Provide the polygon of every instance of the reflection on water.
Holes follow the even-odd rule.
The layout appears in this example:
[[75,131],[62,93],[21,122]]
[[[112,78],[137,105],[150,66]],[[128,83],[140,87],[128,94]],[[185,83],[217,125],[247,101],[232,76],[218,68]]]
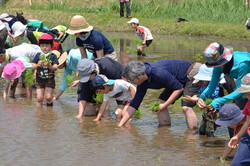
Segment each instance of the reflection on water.
[[[230,165],[230,161],[225,164],[220,164],[218,158],[227,143],[228,138],[227,129],[221,127],[215,132],[216,138],[210,138],[197,135],[191,130],[187,129],[186,122],[178,104],[170,107],[172,123],[172,127],[158,127],[158,121],[155,114],[149,111],[150,104],[156,100],[161,91],[149,90],[141,106],[143,114],[139,119],[133,119],[132,125],[124,128],[118,128],[114,116],[115,100],[111,104],[111,120],[107,121],[93,122],[94,117],[84,117],[82,124],[74,118],[78,110],[78,106],[76,94],[76,88],[69,88],[62,96],[59,101],[55,102],[53,108],[45,107],[41,110],[37,110],[36,105],[36,99],[30,99],[22,98],[18,93],[16,99],[9,99],[5,102],[1,97],[0,108],[0,130],[1,128],[0,141],[1,152],[0,161],[0,165],[6,166],[13,165],[43,165],[56,166],[60,165],[71,166],[93,166],[97,165],[110,166],[123,166],[144,165],[148,166],[157,165],[182,166],[199,165]],[[119,61],[124,65],[130,60],[153,61],[170,58],[177,59],[183,59],[195,61],[194,54],[201,54],[205,47],[215,40],[198,39],[162,36],[156,36],[150,47],[146,49],[147,57],[137,57],[135,51],[139,41],[134,33],[123,34],[109,33],[104,34],[110,39],[119,57]],[[233,46],[235,50],[248,51],[249,43],[225,41],[216,40],[225,45]],[[65,50],[75,47],[74,39],[70,38],[62,45]],[[57,88],[60,81],[61,70],[57,74]],[[2,94],[4,81],[1,79],[0,93]],[[197,110],[198,119],[201,119],[201,111]]]

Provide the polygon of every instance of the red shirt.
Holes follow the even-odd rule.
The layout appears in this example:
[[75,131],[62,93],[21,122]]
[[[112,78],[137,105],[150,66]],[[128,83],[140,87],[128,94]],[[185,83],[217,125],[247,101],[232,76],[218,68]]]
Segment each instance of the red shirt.
[[[250,102],[249,100],[244,108],[243,112],[241,112],[247,116],[250,116]],[[247,131],[250,136],[250,123],[247,130]]]

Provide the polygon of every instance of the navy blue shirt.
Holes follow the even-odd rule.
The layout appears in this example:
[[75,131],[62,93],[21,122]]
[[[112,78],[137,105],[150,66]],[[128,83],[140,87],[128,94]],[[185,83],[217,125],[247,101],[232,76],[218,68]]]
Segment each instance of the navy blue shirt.
[[[51,70],[46,66],[42,66],[37,68],[36,77],[36,82],[40,83],[43,82],[48,82],[46,81],[50,80],[54,79],[55,75],[55,72]],[[50,64],[52,66],[55,64],[59,64],[57,56],[55,54],[51,53],[50,55],[46,57],[47,60]],[[40,59],[40,57],[42,54],[43,53],[38,53],[34,58],[32,61],[32,62],[37,64]]]
[[114,52],[114,49],[112,45],[108,39],[100,32],[95,30],[92,30],[89,37],[85,40],[83,41],[78,37],[76,38],[76,42],[77,46],[82,47],[83,47],[89,51],[89,52],[93,53],[94,57],[97,57],[96,52],[103,49],[104,53],[104,55],[110,54]]
[[166,60],[161,60],[156,62],[150,63],[152,62],[145,62],[144,64],[146,68],[145,72],[148,77],[148,80],[144,81],[142,84],[137,86],[137,88],[135,96],[133,100],[130,105],[132,107],[136,109],[138,109],[147,91],[147,89],[158,89],[165,88],[173,90],[178,90],[183,88],[187,80],[187,72],[189,68],[192,64],[192,62],[184,60],[176,60],[168,59]]

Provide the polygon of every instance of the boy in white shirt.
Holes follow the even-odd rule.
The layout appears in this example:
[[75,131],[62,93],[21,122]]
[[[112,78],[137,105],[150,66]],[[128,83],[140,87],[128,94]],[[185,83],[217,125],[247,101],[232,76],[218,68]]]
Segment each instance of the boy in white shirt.
[[102,75],[99,75],[95,76],[92,82],[92,85],[95,90],[104,94],[103,102],[99,110],[99,112],[97,116],[93,121],[99,121],[104,113],[107,106],[110,98],[115,98],[117,102],[118,106],[115,112],[117,121],[120,121],[122,117],[124,107],[128,107],[135,94],[136,89],[135,86],[130,83],[126,81],[121,79],[113,80],[108,80],[108,78],[106,76]]

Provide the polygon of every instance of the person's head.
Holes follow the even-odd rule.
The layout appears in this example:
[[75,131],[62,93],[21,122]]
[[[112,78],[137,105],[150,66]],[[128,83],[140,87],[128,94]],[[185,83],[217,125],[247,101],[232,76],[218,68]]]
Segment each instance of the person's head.
[[103,93],[107,93],[113,89],[114,81],[115,80],[109,80],[106,76],[102,75],[96,75],[92,81],[92,85],[93,89],[94,89],[99,92]]
[[70,22],[70,25],[67,31],[65,32],[72,35],[76,35],[75,36],[80,38],[82,40],[86,40],[90,34],[93,29],[93,26],[89,25],[89,24],[83,16],[77,15],[73,17]]
[[5,53],[5,49],[1,47],[0,48],[0,63],[4,62],[6,57]]
[[90,81],[88,80],[93,80],[94,77],[97,73],[95,66],[95,64],[93,60],[86,59],[82,59],[78,62],[77,67],[77,68],[79,72],[80,82],[84,83]]
[[[197,74],[193,77],[194,79],[193,83],[196,83],[200,85],[208,85],[212,77],[213,68],[209,67],[211,68],[208,67],[204,64],[202,64],[199,69]],[[226,82],[224,78],[224,74],[221,74],[221,78],[220,83],[222,84]]]
[[218,43],[211,43],[204,51],[204,58],[206,59],[206,63],[207,67],[221,67],[226,64],[230,61],[233,55],[233,53],[232,48],[226,47]]
[[245,93],[244,97],[245,96],[250,102],[250,73],[248,73],[248,74],[244,76],[241,80],[241,87],[235,90],[238,92],[241,93]]
[[54,40],[51,35],[47,34],[43,34],[39,39],[38,44],[40,47],[42,51],[42,52],[46,54],[46,53],[50,52],[53,45],[53,40]]
[[122,74],[128,81],[133,83],[134,84],[138,85],[142,84],[146,79],[147,81],[147,77],[145,73],[146,68],[144,64],[138,61],[131,61],[129,62],[128,62],[124,69],[123,74]]
[[18,60],[15,60],[5,66],[3,70],[2,77],[8,80],[12,80],[20,77],[22,73],[25,69],[25,67],[22,61]]
[[26,29],[27,25],[22,24],[20,21],[15,22],[12,26],[12,30],[14,34],[14,38],[21,37],[23,37]]
[[237,127],[237,124],[241,122],[245,116],[237,105],[232,103],[233,104],[226,104],[220,108],[219,112],[219,116],[215,123],[220,126],[224,126],[228,127],[233,128]]
[[136,18],[132,18],[131,20],[126,23],[131,24],[131,27],[134,29],[138,28],[136,27],[139,26],[139,20]]

